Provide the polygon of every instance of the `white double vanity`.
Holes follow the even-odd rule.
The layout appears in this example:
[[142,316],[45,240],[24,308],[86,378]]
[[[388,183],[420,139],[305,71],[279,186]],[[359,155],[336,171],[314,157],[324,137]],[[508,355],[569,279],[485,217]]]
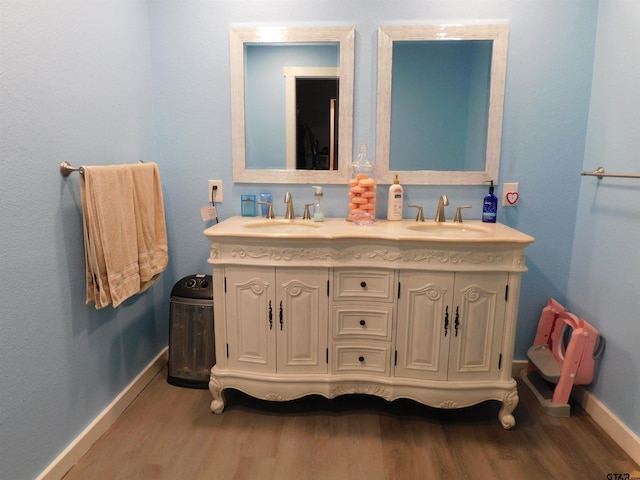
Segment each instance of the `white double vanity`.
[[261,399],[284,401],[315,393],[330,398],[345,394],[372,394],[389,400],[408,398],[437,408],[461,408],[488,400],[502,401],[499,418],[505,429],[516,424],[512,414],[519,400],[515,379],[511,375],[521,273],[526,271],[524,249],[535,239],[501,224],[488,224],[475,221],[441,223],[406,220],[398,222],[378,221],[370,226],[358,226],[341,219],[328,219],[320,224],[311,221],[234,217],[204,230],[211,243],[209,263],[213,266],[214,311],[217,360],[210,377],[211,408],[216,414],[224,410],[224,389],[232,388]]

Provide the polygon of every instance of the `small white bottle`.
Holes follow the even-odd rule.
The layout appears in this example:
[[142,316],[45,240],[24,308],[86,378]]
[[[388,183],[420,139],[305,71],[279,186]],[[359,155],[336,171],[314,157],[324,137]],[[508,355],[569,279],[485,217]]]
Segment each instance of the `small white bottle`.
[[387,220],[392,221],[398,221],[402,220],[403,200],[403,187],[399,184],[398,174],[395,174],[395,178],[393,183],[390,187],[388,197],[388,207]]
[[313,218],[314,222],[323,222],[324,218],[323,193],[322,186],[312,186],[315,190],[315,201],[313,207]]

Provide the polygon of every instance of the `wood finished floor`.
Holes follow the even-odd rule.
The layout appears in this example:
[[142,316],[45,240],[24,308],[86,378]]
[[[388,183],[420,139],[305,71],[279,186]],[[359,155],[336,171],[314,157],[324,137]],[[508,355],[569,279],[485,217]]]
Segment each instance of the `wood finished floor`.
[[526,386],[519,384],[520,402],[514,413],[517,424],[512,430],[504,430],[496,417],[501,404],[492,401],[461,410],[438,410],[405,399],[389,402],[375,397],[351,395],[330,400],[315,396],[284,403],[260,401],[233,390],[226,392],[226,410],[219,416],[209,411],[210,395],[208,390],[189,389],[168,385],[165,370],[159,373],[116,422],[63,479],[132,480],[308,480],[391,480],[500,479],[511,480],[606,480],[613,473],[629,473],[639,468],[578,406],[572,406],[571,418],[553,418],[543,413]]

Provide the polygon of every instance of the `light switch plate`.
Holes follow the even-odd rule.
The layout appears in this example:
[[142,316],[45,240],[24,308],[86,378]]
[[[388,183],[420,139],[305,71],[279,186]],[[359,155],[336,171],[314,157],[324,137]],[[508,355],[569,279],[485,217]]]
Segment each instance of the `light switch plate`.
[[519,182],[513,182],[511,183],[504,183],[503,185],[502,206],[517,206],[519,199]]

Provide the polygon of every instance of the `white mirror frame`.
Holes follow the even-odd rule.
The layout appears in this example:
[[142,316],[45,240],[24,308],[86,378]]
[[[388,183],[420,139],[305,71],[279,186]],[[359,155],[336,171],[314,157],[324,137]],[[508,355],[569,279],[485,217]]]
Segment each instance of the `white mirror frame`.
[[[508,38],[508,24],[483,25],[456,25],[396,26],[383,26],[378,29],[378,81],[376,143],[376,160],[379,166],[379,183],[393,183],[394,173],[400,173],[403,184],[465,185],[482,184],[492,180],[498,182],[507,58]],[[486,155],[484,171],[454,171],[420,170],[414,171],[390,170],[391,93],[392,79],[393,41],[419,41],[421,40],[438,40],[445,41],[468,40],[493,40]]]
[[[352,160],[354,59],[355,32],[353,27],[258,27],[254,28],[230,28],[231,117],[232,132],[233,181],[240,183],[286,183],[335,184],[346,183],[348,176],[348,167]],[[338,41],[340,50],[339,116],[338,161],[338,170],[253,169],[246,169],[245,128],[245,89],[244,46],[248,43],[328,43]]]

